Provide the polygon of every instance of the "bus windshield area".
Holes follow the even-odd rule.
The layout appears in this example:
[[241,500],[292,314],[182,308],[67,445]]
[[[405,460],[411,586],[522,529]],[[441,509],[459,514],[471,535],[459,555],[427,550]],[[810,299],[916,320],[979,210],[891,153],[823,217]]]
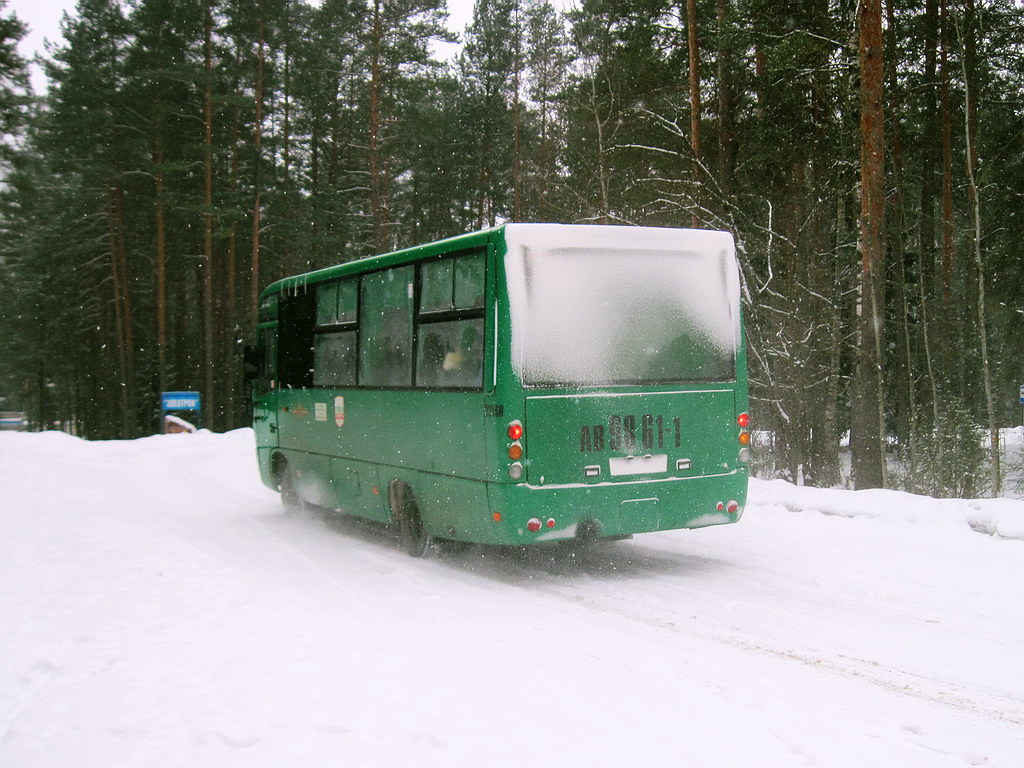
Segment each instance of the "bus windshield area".
[[632,227],[633,243],[619,245],[612,236],[603,244],[576,246],[569,243],[521,247],[507,259],[513,324],[513,360],[524,384],[535,386],[581,386],[664,384],[691,382],[722,382],[736,379],[736,352],[740,337],[738,276],[731,249],[691,247],[686,242],[667,248],[658,233],[646,244],[643,233],[659,231]]

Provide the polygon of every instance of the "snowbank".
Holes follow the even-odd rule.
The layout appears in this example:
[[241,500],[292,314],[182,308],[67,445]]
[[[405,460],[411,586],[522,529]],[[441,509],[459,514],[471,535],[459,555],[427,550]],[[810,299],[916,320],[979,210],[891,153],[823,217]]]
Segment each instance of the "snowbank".
[[895,519],[923,525],[967,525],[976,531],[1004,538],[1024,540],[1024,501],[1001,498],[993,499],[936,499],[895,490],[873,490],[853,491],[795,486],[783,480],[768,481],[751,479],[748,503],[756,505],[777,505],[796,512],[813,511],[832,516]]

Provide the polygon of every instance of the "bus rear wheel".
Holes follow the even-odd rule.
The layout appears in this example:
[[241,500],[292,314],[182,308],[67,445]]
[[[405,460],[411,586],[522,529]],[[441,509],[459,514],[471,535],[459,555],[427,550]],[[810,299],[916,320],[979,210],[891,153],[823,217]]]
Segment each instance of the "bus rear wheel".
[[402,550],[413,557],[421,557],[429,550],[431,543],[431,538],[427,533],[411,490],[403,482],[391,482],[389,489],[389,500],[392,514],[397,524]]
[[294,474],[285,462],[278,470],[278,485],[280,492],[282,505],[288,514],[295,514],[304,510],[304,506],[297,492]]

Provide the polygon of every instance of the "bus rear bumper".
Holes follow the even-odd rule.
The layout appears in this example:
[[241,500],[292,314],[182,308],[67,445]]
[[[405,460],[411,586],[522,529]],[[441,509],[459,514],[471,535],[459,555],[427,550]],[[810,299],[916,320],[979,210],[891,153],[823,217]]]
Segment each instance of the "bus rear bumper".
[[[602,483],[584,486],[545,486],[488,484],[488,498],[493,524],[491,543],[516,545],[576,538],[625,536],[652,531],[702,527],[738,522],[746,502],[748,473],[745,469],[710,477],[676,478],[651,482]],[[530,530],[530,520],[541,522],[538,531]],[[729,513],[731,502],[737,510]]]

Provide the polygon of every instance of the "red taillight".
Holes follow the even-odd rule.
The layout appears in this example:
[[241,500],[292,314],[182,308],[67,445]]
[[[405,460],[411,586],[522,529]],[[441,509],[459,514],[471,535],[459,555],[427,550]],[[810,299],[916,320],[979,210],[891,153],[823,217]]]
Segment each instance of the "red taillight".
[[730,500],[727,505],[726,508],[729,514],[735,514],[738,512],[739,508],[738,502],[734,500]]
[[748,413],[744,412],[739,414],[737,418],[737,422],[740,427],[745,428],[750,425],[750,417]]
[[522,438],[524,434],[524,429],[521,423],[517,422],[512,422],[508,427],[507,433],[510,440],[518,440]]
[[717,511],[724,511],[725,509],[725,505],[723,502],[719,501],[716,506]]
[[540,530],[542,526],[541,520],[537,518],[531,518],[527,523],[527,529],[531,532],[536,532]]
[[556,524],[556,522],[553,518],[549,518],[546,524],[548,528],[554,528]]

